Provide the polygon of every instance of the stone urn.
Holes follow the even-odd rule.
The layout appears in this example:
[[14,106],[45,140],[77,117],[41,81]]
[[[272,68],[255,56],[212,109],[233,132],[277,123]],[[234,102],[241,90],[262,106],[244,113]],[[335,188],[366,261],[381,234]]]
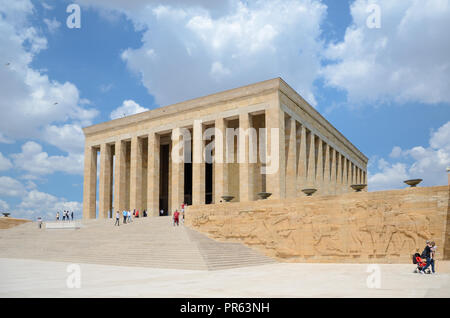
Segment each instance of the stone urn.
[[310,188],[312,189],[304,189],[301,191],[307,195],[305,196],[311,196],[318,190],[316,189]]
[[403,182],[405,183],[411,187],[416,187],[419,183],[423,181],[422,179],[410,179],[412,180],[407,180]]
[[365,188],[366,188],[367,185],[365,184],[353,184],[355,185],[351,185],[351,187],[354,191],[355,189],[355,192],[360,192]]
[[225,202],[229,202],[234,199],[234,196],[224,195],[226,196],[221,196],[221,197]]
[[272,195],[272,193],[265,192],[261,192],[257,194],[260,198],[262,200],[266,199]]
[[4,217],[8,217],[10,214],[11,213],[4,212],[2,213]]

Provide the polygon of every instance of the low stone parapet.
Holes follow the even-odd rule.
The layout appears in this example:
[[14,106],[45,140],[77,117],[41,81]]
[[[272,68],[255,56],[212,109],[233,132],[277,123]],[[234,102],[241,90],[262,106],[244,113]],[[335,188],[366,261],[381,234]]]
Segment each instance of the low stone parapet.
[[70,221],[66,222],[62,221],[63,222],[45,222],[44,225],[45,225],[45,229],[79,229],[82,227],[81,222],[77,221]]
[[23,219],[19,219],[8,217],[0,217],[0,229],[8,229],[22,224],[31,222],[31,220]]

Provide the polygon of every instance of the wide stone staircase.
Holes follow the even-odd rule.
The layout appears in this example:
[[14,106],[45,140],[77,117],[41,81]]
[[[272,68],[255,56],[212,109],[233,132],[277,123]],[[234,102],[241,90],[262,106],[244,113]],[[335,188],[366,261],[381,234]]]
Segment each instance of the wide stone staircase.
[[181,225],[174,228],[170,217],[149,217],[134,219],[132,223],[114,226],[114,220],[83,220],[81,229],[44,229],[39,230],[36,223],[29,223],[5,230],[0,230],[0,258],[11,258],[34,259],[79,263],[87,263],[124,266],[133,266],[177,269],[214,270],[268,264],[276,261],[240,243],[233,243],[219,242],[209,238],[201,233]]

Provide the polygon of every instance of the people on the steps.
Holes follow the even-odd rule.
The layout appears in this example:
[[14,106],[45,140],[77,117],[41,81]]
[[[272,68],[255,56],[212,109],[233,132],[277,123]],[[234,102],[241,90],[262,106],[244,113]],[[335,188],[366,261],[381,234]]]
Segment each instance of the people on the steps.
[[127,211],[125,210],[123,210],[123,224],[126,224],[127,218]]

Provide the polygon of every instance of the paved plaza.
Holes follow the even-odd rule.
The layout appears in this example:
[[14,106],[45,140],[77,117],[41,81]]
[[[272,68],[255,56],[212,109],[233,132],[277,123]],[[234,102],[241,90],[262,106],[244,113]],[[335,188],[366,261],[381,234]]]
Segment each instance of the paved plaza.
[[[301,297],[450,297],[450,262],[437,262],[438,275],[421,275],[413,273],[414,264],[379,264],[379,271],[364,264],[299,264],[281,263],[213,271],[165,269],[85,264],[79,264],[80,274],[80,288],[68,288],[68,281],[70,286],[75,286],[73,276],[77,272],[70,263],[35,260],[13,259],[0,258],[0,297],[174,297]],[[378,272],[380,279],[378,286],[376,278]],[[368,282],[373,288],[368,288]]]

